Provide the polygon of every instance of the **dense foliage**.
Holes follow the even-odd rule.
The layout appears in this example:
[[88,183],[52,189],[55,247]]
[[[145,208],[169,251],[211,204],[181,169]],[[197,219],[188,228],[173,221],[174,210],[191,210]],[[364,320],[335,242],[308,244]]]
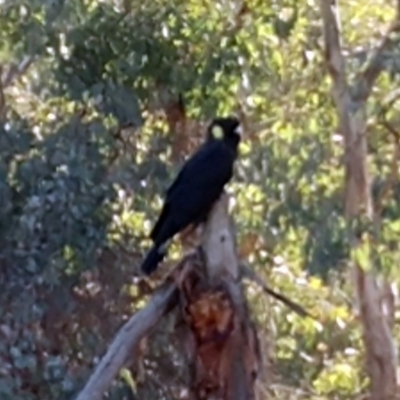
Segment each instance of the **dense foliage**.
[[[0,5],[0,62],[2,78],[0,97],[0,354],[0,399],[72,399],[123,321],[144,304],[151,287],[136,280],[138,264],[148,244],[146,236],[160,206],[160,197],[182,161],[172,158],[175,133],[165,116],[178,95],[182,93],[193,143],[199,143],[200,124],[217,113],[239,112],[243,116],[248,134],[234,180],[229,188],[235,199],[235,216],[241,255],[273,286],[299,302],[317,317],[318,321],[300,317],[265,296],[254,286],[247,293],[258,325],[267,364],[264,388],[279,399],[356,398],[366,386],[360,328],[352,309],[352,292],[347,273],[348,249],[343,220],[343,193],[342,146],[323,61],[320,17],[316,1],[240,0],[197,1],[193,0],[113,1],[87,0],[3,0]],[[185,366],[172,337],[174,326],[171,318],[149,340],[139,362],[124,371],[110,394],[111,399],[154,398],[175,399],[184,383]],[[369,105],[370,163],[377,199],[389,175],[393,148],[390,132],[381,124],[382,118],[397,119],[396,103],[385,109],[386,96],[399,80],[399,59],[390,54],[384,58],[385,67]],[[342,3],[342,22],[349,76],[356,74],[395,10],[384,1],[367,2],[354,0]],[[397,187],[383,204],[383,230],[378,240],[380,266],[398,285],[394,267],[400,254],[397,241],[400,191]],[[179,247],[169,257],[171,263],[179,257]]]

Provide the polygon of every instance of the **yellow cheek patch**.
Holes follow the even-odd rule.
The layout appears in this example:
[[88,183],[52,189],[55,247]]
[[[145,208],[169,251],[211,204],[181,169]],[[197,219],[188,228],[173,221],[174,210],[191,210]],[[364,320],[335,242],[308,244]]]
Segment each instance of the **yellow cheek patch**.
[[249,145],[250,144],[245,143],[241,141],[239,144],[238,152],[243,155],[248,154],[250,153],[251,149]]
[[212,128],[211,132],[213,137],[216,139],[220,140],[222,139],[224,135],[223,130],[219,125],[214,125]]

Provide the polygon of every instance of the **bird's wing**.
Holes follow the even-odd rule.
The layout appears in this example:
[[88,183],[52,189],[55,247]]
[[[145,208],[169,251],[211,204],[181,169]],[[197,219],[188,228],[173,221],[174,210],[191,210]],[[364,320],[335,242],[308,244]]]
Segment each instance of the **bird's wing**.
[[[223,143],[217,142],[210,143],[206,143],[190,158],[185,163],[174,181],[168,189],[166,195],[166,201],[172,197],[176,189],[181,187],[182,183],[190,183],[190,186],[199,188],[204,186],[213,185],[222,181],[221,184],[225,183],[224,181],[229,179],[230,170],[232,163],[230,155],[224,147]],[[218,171],[214,169],[218,167]]]
[[158,240],[163,240],[159,236],[168,237],[176,231],[182,228],[194,218],[200,217],[218,196],[223,189],[224,185],[228,182],[232,175],[232,169],[234,157],[230,150],[221,143],[216,142],[212,143],[208,143],[200,148],[184,165],[174,181],[167,191],[164,205],[158,220],[155,225],[150,235],[153,241]]
[[193,178],[193,174],[197,174],[202,165],[212,156],[212,153],[214,153],[212,144],[208,143],[205,143],[188,159],[182,167],[175,179],[169,187],[166,192],[166,196],[162,210],[160,215],[150,234],[150,237],[153,241],[158,235],[158,233],[165,221],[169,213],[171,200],[173,197],[176,189],[180,187],[182,183],[186,182],[190,176]]
[[154,241],[156,238],[161,228],[165,221],[168,216],[169,210],[169,202],[165,202],[158,219],[156,223],[150,233],[150,238]]

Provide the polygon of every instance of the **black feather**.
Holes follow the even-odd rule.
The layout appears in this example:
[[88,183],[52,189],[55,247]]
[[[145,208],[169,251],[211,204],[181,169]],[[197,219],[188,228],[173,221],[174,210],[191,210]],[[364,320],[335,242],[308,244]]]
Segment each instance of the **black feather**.
[[148,252],[141,266],[141,269],[144,274],[149,275],[156,270],[158,264],[162,261],[166,254],[166,252],[161,250],[159,247],[153,246]]
[[[167,191],[163,208],[159,217],[150,234],[154,246],[147,255],[141,267],[143,272],[149,274],[155,270],[158,263],[164,258],[166,249],[160,252],[166,242],[189,225],[205,219],[213,205],[222,193],[225,185],[231,178],[233,173],[233,165],[237,155],[237,149],[240,139],[236,131],[240,124],[236,118],[218,118],[213,121],[209,127],[206,141],[192,156],[185,164]],[[214,125],[218,125],[223,130],[223,137],[218,139],[214,138],[211,131]]]

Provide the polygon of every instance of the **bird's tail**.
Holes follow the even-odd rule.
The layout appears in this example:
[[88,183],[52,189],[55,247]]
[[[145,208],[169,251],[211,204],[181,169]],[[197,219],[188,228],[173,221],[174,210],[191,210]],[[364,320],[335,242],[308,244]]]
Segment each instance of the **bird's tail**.
[[163,259],[166,254],[165,250],[159,247],[155,246],[153,246],[149,251],[146,256],[142,264],[141,265],[141,270],[145,275],[149,275],[154,272],[157,268],[158,265]]

